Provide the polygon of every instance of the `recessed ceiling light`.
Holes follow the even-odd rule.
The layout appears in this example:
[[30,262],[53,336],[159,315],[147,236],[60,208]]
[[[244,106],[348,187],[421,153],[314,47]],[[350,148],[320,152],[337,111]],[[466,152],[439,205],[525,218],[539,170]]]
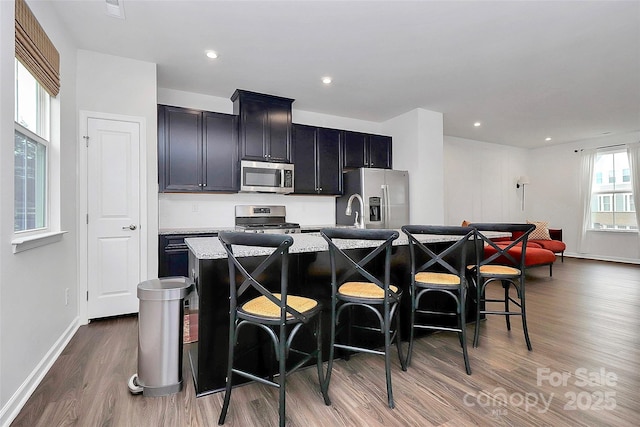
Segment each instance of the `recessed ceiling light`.
[[476,122],[472,125],[474,125],[474,127],[479,127],[481,126],[481,122]]
[[206,56],[212,59],[214,59],[218,58],[218,54],[214,51],[210,51],[212,50],[206,52]]
[[553,139],[551,137],[547,137],[546,136],[545,141],[550,141]]
[[322,80],[323,83],[328,85],[329,84],[332,82],[332,78],[327,76],[325,77],[323,77]]

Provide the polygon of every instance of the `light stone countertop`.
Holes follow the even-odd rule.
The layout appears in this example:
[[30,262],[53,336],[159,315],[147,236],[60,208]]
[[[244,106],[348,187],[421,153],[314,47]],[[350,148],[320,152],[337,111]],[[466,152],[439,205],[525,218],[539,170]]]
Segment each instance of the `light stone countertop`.
[[197,234],[211,234],[218,233],[224,231],[234,231],[236,227],[217,227],[208,227],[186,228],[163,228],[159,229],[158,234],[161,235],[171,235],[176,234],[180,235]]
[[[226,253],[218,238],[215,237],[185,238],[185,243],[198,259],[221,259],[226,258]],[[328,251],[328,246],[325,240],[321,237],[319,233],[300,233],[291,235],[295,241],[289,249],[289,253],[294,253],[317,252]],[[270,248],[249,247],[241,248],[234,249],[235,253],[240,257],[249,256],[258,256],[267,255],[272,252]],[[380,241],[337,241],[338,246],[344,249],[351,249],[373,247],[379,245]],[[425,243],[432,243],[454,241],[455,237],[432,235],[421,235],[419,240]],[[408,240],[406,235],[402,231],[397,230],[400,234],[398,239],[393,242],[393,246],[400,245],[408,245]],[[504,236],[506,233],[496,233],[495,237]]]

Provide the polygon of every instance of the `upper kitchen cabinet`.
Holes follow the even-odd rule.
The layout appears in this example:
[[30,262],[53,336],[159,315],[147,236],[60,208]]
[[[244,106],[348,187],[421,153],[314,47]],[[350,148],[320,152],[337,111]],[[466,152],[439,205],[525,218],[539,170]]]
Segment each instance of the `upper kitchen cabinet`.
[[366,167],[392,169],[392,138],[388,136],[375,135],[349,131],[344,131],[344,168],[355,168]]
[[341,132],[340,130],[315,127],[305,125],[293,124],[293,149],[295,169],[295,176],[294,180],[295,188],[294,194],[342,195],[342,189]]
[[237,116],[226,114],[206,112],[178,107],[158,105],[158,154],[159,192],[200,192],[204,191],[229,192],[238,192]]
[[203,112],[203,175],[202,179],[204,191],[235,192],[239,191],[239,165],[237,139],[238,116],[234,115],[210,112]]
[[231,98],[234,104],[234,112],[239,118],[239,137],[240,155],[242,160],[248,160],[291,163],[291,107],[294,99],[284,98],[241,90],[236,90]]
[[374,168],[379,168],[392,169],[392,137],[379,135],[369,135],[368,148],[368,153],[369,167]]

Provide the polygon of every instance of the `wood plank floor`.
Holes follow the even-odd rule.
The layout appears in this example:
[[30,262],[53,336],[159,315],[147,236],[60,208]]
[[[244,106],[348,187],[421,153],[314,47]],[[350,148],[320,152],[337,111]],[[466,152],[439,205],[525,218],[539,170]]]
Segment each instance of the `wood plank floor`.
[[[479,348],[468,347],[473,375],[465,375],[460,347],[456,335],[441,333],[421,338],[417,343],[411,367],[403,373],[396,358],[392,375],[396,409],[387,408],[383,362],[380,356],[361,354],[335,364],[330,391],[332,406],[325,406],[319,392],[314,368],[301,371],[289,377],[287,396],[287,424],[293,426],[619,426],[638,426],[640,411],[640,266],[568,258],[554,265],[554,278],[549,278],[547,268],[530,270],[527,281],[528,320],[533,351],[527,351],[519,319],[514,319],[511,332],[506,331],[503,317],[494,316],[481,323],[481,339]],[[168,397],[150,398],[130,395],[126,383],[137,368],[137,317],[124,317],[92,322],[80,329],[14,421],[13,426],[216,426],[222,402],[222,393],[196,398],[186,356],[184,360],[185,387],[181,392]],[[234,389],[226,426],[277,426],[277,390],[256,383]],[[468,331],[471,337],[475,326],[470,324]]]

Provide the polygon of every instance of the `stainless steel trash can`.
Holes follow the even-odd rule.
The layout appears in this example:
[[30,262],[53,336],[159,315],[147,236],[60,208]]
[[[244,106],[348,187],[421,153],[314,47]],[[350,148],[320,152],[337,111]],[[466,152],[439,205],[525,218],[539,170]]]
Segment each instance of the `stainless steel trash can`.
[[131,392],[135,394],[141,393],[145,396],[161,396],[179,392],[182,388],[182,371],[184,299],[194,287],[192,279],[184,277],[170,277],[166,278],[148,280],[140,283],[137,288],[137,295],[139,300],[138,363],[138,372],[131,377],[128,385]]

